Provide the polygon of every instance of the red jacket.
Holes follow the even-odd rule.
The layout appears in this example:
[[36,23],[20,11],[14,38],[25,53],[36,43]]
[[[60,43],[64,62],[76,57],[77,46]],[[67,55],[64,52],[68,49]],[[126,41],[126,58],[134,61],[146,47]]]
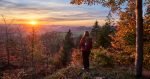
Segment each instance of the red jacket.
[[92,38],[86,37],[88,38],[82,38],[80,41],[80,49],[83,51],[90,51],[92,48]]

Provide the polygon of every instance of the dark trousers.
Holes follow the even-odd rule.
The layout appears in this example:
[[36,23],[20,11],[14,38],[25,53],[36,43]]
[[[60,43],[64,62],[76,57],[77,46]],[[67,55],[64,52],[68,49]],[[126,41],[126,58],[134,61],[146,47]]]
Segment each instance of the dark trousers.
[[89,59],[90,51],[82,51],[83,64],[85,69],[89,69]]

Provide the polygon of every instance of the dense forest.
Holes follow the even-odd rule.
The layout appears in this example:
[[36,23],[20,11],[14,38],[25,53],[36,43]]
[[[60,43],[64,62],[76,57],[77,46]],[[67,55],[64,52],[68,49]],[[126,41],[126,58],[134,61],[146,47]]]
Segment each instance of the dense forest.
[[[91,30],[87,27],[93,42],[93,47],[90,56],[90,68],[89,72],[84,71],[80,68],[82,68],[82,56],[81,52],[79,48],[79,43],[83,33],[82,32],[78,33],[78,34],[69,29],[68,31],[64,32],[48,31],[40,34],[36,32],[39,30],[33,27],[31,31],[27,33],[22,25],[18,25],[12,24],[7,23],[5,16],[1,17],[4,23],[4,24],[0,25],[0,79],[135,79],[135,74],[136,68],[135,70],[136,50],[136,14],[135,9],[136,11],[136,0],[110,0],[106,1],[96,0],[71,0],[71,4],[75,4],[79,5],[84,4],[92,5],[101,4],[105,7],[111,8],[111,10],[106,18],[106,22],[104,25],[100,25],[98,21],[93,22],[93,26],[91,26]],[[143,48],[143,79],[150,79],[150,0],[144,0],[144,4],[143,4],[145,11],[143,15],[143,39],[144,43]],[[112,16],[115,12],[119,17],[118,21],[114,23],[114,19]],[[126,4],[126,6],[122,7],[123,4]]]

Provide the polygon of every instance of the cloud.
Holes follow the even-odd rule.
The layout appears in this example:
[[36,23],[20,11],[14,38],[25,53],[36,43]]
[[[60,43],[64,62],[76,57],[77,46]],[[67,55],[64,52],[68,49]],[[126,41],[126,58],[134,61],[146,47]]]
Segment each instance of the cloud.
[[0,0],[0,14],[9,15],[11,17],[18,19],[18,21],[22,19],[22,21],[29,19],[40,19],[42,21],[50,21],[54,22],[59,21],[75,21],[79,20],[81,21],[88,20],[101,19],[105,19],[106,14],[107,16],[108,9],[104,8],[103,8],[100,6],[84,6],[86,5],[78,6],[72,5],[67,2],[67,0]]
[[69,14],[64,14],[58,17],[53,16],[41,19],[41,21],[54,21],[52,22],[61,21],[79,21],[90,20],[94,20],[95,19],[96,21],[96,18],[100,20],[102,20],[106,19],[106,16],[99,16],[99,17],[96,15],[95,14],[99,14],[97,13],[94,14],[93,12],[93,15],[90,14],[92,13],[84,12],[82,13],[73,14],[67,15]]

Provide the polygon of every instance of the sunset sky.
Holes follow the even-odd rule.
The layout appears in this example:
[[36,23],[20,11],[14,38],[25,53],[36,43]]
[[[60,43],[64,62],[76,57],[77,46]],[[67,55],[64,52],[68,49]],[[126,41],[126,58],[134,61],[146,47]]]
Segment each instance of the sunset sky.
[[[14,24],[25,24],[29,23],[29,22],[34,20],[38,21],[39,24],[52,25],[63,25],[76,26],[80,25],[83,26],[87,26],[94,25],[92,24],[96,21],[94,20],[98,20],[100,24],[103,24],[109,11],[109,9],[107,8],[105,8],[99,5],[90,6],[84,5],[74,5],[70,4],[70,0],[0,0],[0,14],[5,16],[7,20],[7,22],[10,22],[11,19],[15,19]],[[1,25],[2,23],[2,17],[0,21]]]

